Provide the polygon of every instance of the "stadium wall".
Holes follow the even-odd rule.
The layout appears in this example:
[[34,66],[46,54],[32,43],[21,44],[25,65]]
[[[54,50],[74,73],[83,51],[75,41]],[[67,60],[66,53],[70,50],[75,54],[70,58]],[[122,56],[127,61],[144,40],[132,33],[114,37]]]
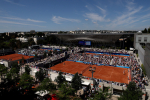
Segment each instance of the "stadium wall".
[[145,50],[143,49],[139,43],[137,45],[138,49],[137,47],[138,51],[138,54],[139,58],[144,65],[144,62]]
[[150,56],[150,44],[146,44],[145,48],[145,52],[144,63],[144,67],[146,71],[146,73],[149,79],[150,79],[150,72],[149,74],[150,70],[150,60],[149,62]]

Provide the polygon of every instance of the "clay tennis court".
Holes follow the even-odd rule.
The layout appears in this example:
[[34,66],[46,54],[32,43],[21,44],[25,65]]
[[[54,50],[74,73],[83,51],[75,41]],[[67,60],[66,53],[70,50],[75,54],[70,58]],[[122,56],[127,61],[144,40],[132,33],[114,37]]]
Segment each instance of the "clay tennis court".
[[[93,75],[94,78],[106,80],[117,82],[123,83],[127,83],[127,84],[129,83],[128,76],[130,76],[127,68],[122,68],[110,66],[101,66],[91,65],[91,67],[96,67],[96,70]],[[64,72],[74,74],[78,72],[78,73],[82,73],[83,77],[84,76],[91,77],[92,77],[91,71],[90,73],[88,66],[89,68],[90,66],[83,63],[76,62],[70,61],[65,61],[52,67],[50,68],[53,70],[61,71]],[[125,74],[123,74],[123,71],[125,71]],[[85,70],[85,72],[81,72]]]
[[35,56],[27,56],[20,54],[9,54],[11,55],[0,56],[0,59],[9,60],[13,61],[17,60],[22,59],[22,57],[25,59],[33,58]]

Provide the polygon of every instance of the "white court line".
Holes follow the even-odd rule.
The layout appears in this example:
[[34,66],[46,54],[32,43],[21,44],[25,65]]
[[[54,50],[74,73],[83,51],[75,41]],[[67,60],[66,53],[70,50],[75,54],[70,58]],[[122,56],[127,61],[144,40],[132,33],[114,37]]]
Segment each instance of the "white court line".
[[113,72],[112,70],[110,77],[110,79],[114,70],[113,68]]
[[98,71],[98,75],[99,73],[103,68],[102,66],[101,70]]

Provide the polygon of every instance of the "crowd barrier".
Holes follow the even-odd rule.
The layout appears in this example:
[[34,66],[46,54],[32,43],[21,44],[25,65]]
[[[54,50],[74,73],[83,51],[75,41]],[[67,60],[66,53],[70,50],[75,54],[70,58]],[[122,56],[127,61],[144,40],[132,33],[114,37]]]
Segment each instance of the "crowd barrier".
[[[93,64],[90,62],[86,62],[80,61],[68,60],[66,61],[71,61],[76,62],[88,64]],[[131,68],[126,66],[122,66],[116,65],[117,66],[111,65],[105,65],[106,66],[108,66],[118,67],[125,68]],[[100,65],[104,65],[104,64],[97,63],[99,64],[95,63],[95,65],[102,66]]]
[[129,54],[117,53],[104,52],[91,51],[85,51],[86,53],[90,53],[103,54],[109,54],[114,55],[127,56],[131,56]]

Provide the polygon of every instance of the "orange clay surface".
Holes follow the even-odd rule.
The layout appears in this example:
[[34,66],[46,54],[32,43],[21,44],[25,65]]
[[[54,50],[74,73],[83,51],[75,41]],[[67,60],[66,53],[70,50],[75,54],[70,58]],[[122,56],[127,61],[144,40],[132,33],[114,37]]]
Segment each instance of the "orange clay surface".
[[[123,83],[127,83],[128,85],[129,81],[128,79],[129,73],[128,75],[128,70],[127,68],[123,68],[108,66],[101,66],[91,65],[91,67],[96,67],[96,70],[93,75],[94,78],[106,80],[117,82]],[[50,68],[53,70],[61,71],[60,70],[63,72],[74,74],[78,72],[79,73],[83,73],[81,72],[89,66],[90,65],[87,65],[83,63],[69,61],[65,61],[52,67]],[[90,71],[89,70],[88,68],[82,75],[84,76],[91,77],[92,77],[92,75]],[[123,74],[123,72],[125,69],[125,74]]]
[[17,60],[22,59],[22,57],[25,59],[33,58],[35,56],[27,56],[20,54],[9,54],[11,55],[0,56],[0,59],[9,60],[13,61]]
[[[85,54],[96,55],[101,55],[110,56],[108,54],[97,54],[91,53],[87,53]],[[130,56],[125,56],[115,55],[111,55],[111,56],[122,57],[128,57]]]

